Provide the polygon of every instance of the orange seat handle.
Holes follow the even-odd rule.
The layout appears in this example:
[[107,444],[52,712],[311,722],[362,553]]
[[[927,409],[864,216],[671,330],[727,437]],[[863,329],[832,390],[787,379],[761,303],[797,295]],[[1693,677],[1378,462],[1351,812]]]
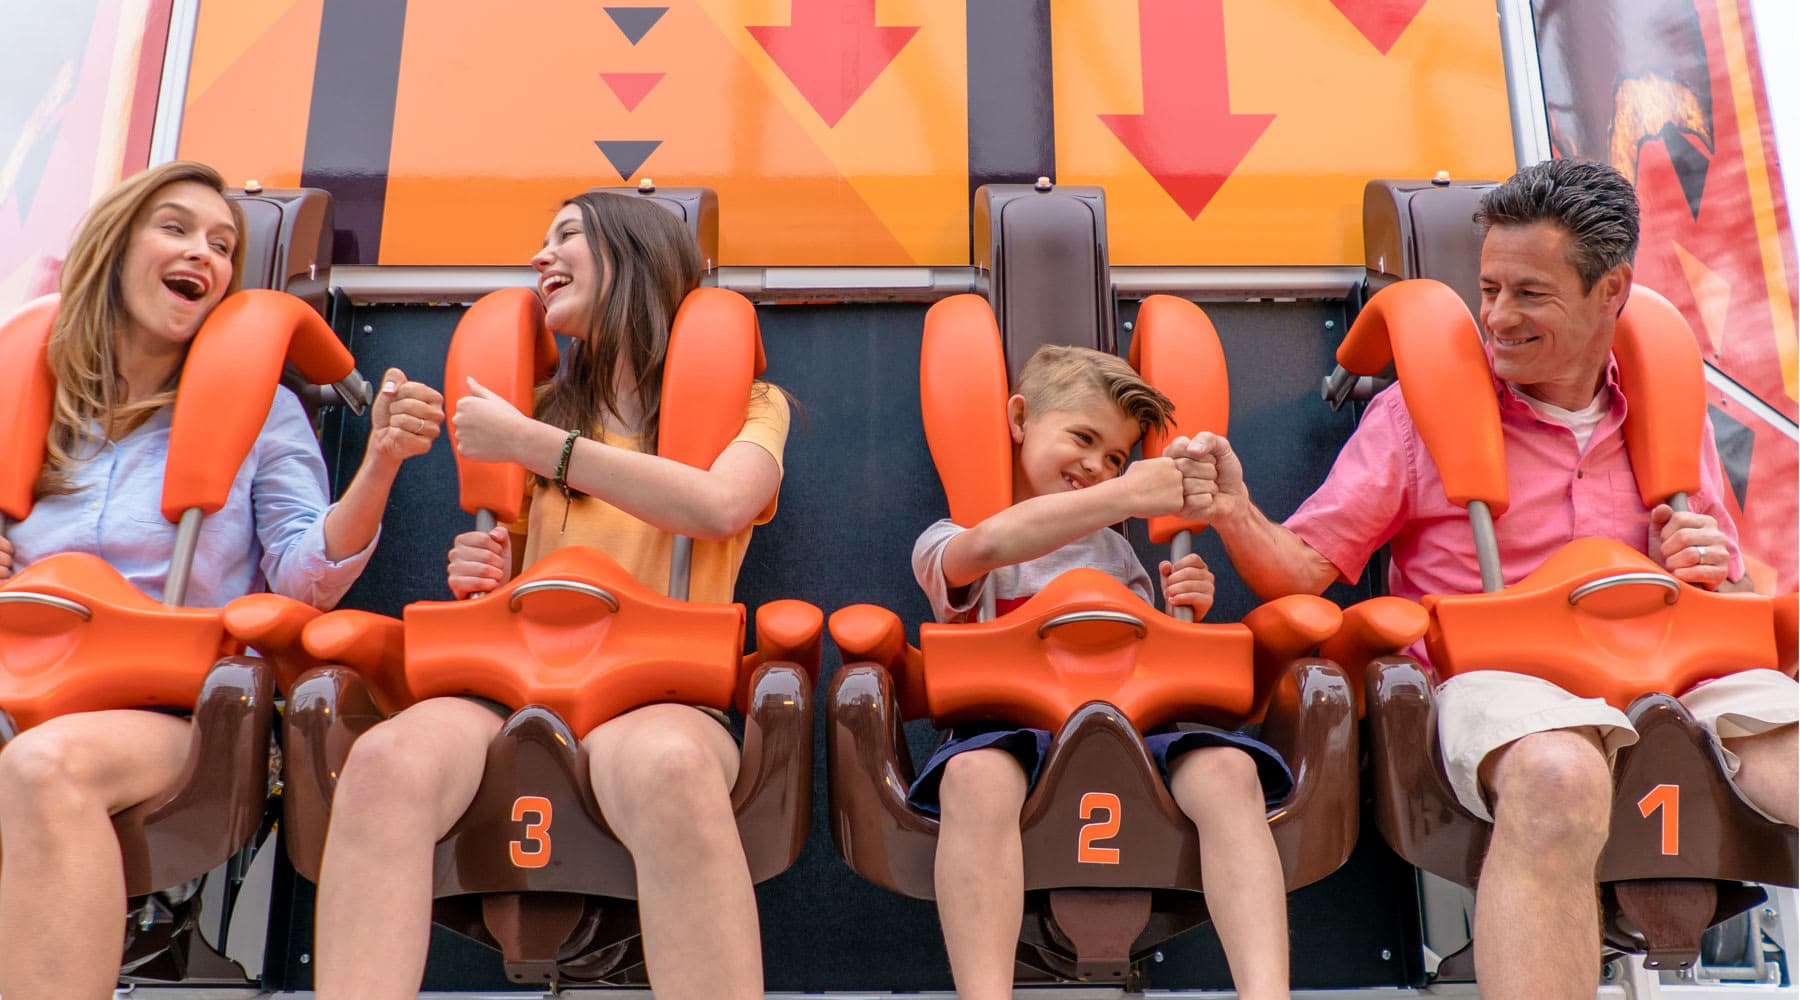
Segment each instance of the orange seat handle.
[[[1174,422],[1164,430],[1150,429],[1144,436],[1141,453],[1146,457],[1159,456],[1173,438],[1207,432],[1226,435],[1231,405],[1225,355],[1213,323],[1197,304],[1172,295],[1153,295],[1144,300],[1139,310],[1129,354],[1129,362],[1147,382],[1166,395],[1174,405]],[[1171,514],[1149,518],[1149,538],[1159,544],[1167,544],[1179,531],[1201,531],[1207,527],[1203,520],[1184,520]]]
[[1688,322],[1666,298],[1642,285],[1635,285],[1616,326],[1612,352],[1618,367],[1620,389],[1629,401],[1623,431],[1640,497],[1646,507],[1654,507],[1676,494],[1697,492],[1701,483],[1700,456],[1706,410],[1704,368],[1698,345]]
[[[553,374],[559,357],[554,338],[544,323],[544,310],[534,289],[509,287],[484,295],[468,308],[456,326],[446,357],[444,396],[447,412],[453,414],[461,400],[469,394],[467,380],[472,377],[529,416],[534,410],[533,387]],[[460,507],[471,515],[483,510],[492,511],[502,524],[517,519],[525,491],[526,469],[512,462],[475,462],[456,452]]]
[[721,288],[696,288],[685,297],[672,324],[663,373],[658,455],[698,468],[709,468],[743,427],[753,381],[767,366],[754,306],[741,294]]
[[927,444],[947,497],[952,520],[966,529],[1005,509],[1012,504],[1012,448],[1005,407],[1009,396],[1007,370],[995,317],[985,297],[962,293],[934,304],[926,315],[920,362],[920,397]]
[[42,468],[55,388],[47,362],[47,342],[61,296],[49,295],[30,301],[0,325],[0,514],[18,521],[28,516],[33,504],[33,490]]
[[284,363],[292,363],[304,378],[319,385],[340,381],[354,370],[354,358],[326,322],[306,302],[284,292],[253,288],[229,295],[214,309],[195,336],[183,368],[174,410],[161,509],[168,521],[178,521],[189,508],[211,514],[224,505],[236,475],[266,421]]
[[1338,363],[1350,372],[1376,376],[1392,362],[1410,415],[1440,474],[1447,498],[1463,507],[1476,500],[1486,503],[1495,517],[1504,512],[1509,501],[1499,410],[1490,367],[1476,325],[1461,297],[1448,286],[1429,278],[1397,282],[1376,293],[1360,312],[1337,352]]

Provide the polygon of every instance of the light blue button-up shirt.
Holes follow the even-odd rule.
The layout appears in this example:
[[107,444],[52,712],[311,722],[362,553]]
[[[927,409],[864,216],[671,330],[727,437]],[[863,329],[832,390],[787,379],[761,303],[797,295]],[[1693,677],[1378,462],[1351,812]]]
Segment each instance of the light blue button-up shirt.
[[[218,607],[237,597],[266,589],[326,610],[334,606],[362,571],[376,543],[337,563],[326,559],[323,525],[329,502],[323,459],[301,405],[288,389],[280,388],[252,450],[239,469],[224,507],[204,519],[187,597],[187,606]],[[58,552],[87,552],[103,558],[145,594],[160,601],[167,578],[177,527],[161,514],[161,496],[174,407],[165,407],[120,441],[102,443],[92,457],[72,470],[73,493],[39,499],[26,520],[6,526],[5,534],[15,547],[14,571]]]

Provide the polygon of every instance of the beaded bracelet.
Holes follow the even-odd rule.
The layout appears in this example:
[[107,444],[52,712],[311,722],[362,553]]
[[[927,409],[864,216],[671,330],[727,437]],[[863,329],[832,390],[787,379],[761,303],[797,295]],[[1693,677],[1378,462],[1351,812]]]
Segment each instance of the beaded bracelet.
[[553,484],[567,495],[569,491],[566,479],[566,475],[574,443],[583,433],[579,427],[568,430],[553,476]]

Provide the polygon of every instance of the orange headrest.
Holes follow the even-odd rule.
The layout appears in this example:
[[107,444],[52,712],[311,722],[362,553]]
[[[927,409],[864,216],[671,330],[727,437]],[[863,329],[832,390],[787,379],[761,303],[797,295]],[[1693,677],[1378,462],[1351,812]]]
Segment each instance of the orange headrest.
[[190,507],[211,514],[224,504],[235,476],[267,418],[285,361],[292,364],[304,378],[316,384],[330,384],[350,375],[355,360],[330,327],[305,301],[283,292],[255,288],[234,293],[216,307],[195,336],[184,365],[174,411],[162,502],[163,516],[174,522]]
[[31,512],[34,484],[42,468],[55,388],[46,361],[47,342],[60,297],[50,294],[26,304],[0,326],[0,514],[21,521]]
[[953,521],[969,528],[1012,505],[1012,447],[1006,419],[1007,370],[996,320],[985,297],[962,293],[936,303],[926,315],[920,362],[920,402],[928,446],[947,497]]
[[[1173,438],[1207,432],[1226,435],[1230,408],[1228,379],[1224,353],[1215,328],[1202,309],[1190,301],[1169,295],[1153,295],[1144,300],[1139,310],[1129,356],[1130,363],[1146,381],[1169,397],[1175,407],[1175,423],[1164,431],[1150,430],[1144,437],[1141,450],[1144,457],[1157,457]],[[1149,519],[1150,539],[1159,544],[1167,543],[1179,530],[1205,530],[1205,521],[1186,521],[1174,516],[1158,516]]]
[[1462,298],[1448,286],[1429,278],[1397,282],[1375,294],[1361,311],[1337,352],[1337,360],[1347,371],[1376,376],[1392,362],[1411,417],[1440,472],[1447,498],[1461,506],[1476,500],[1486,501],[1495,517],[1504,512],[1509,502],[1502,436],[1492,374],[1477,328]]
[[1694,493],[1701,485],[1699,457],[1706,410],[1704,369],[1699,349],[1689,324],[1669,301],[1644,285],[1635,284],[1615,330],[1612,354],[1618,365],[1620,387],[1629,402],[1623,429],[1640,496],[1645,505],[1653,507],[1679,492]]
[[697,468],[707,468],[742,429],[753,381],[767,367],[755,309],[746,297],[729,289],[697,288],[686,295],[673,322],[663,373],[658,454]]
[[[559,358],[553,335],[545,326],[543,308],[534,289],[508,287],[482,296],[464,313],[453,334],[446,358],[444,394],[446,411],[453,414],[460,400],[468,394],[467,379],[471,376],[528,415],[534,411],[534,384],[552,376]],[[502,525],[516,519],[523,499],[526,469],[512,462],[477,462],[466,459],[458,452],[455,457],[460,485],[460,506],[471,514],[484,509],[493,512]]]

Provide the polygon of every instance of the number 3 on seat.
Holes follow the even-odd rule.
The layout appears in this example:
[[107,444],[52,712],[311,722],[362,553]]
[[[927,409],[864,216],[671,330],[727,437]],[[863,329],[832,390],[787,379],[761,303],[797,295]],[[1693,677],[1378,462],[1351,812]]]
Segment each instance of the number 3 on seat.
[[[527,795],[516,798],[510,814],[513,822],[526,822],[523,840],[513,840],[509,844],[511,862],[515,867],[532,869],[545,867],[550,862],[552,846],[549,834],[553,813],[551,802],[546,797]],[[535,817],[527,821],[526,816]]]

